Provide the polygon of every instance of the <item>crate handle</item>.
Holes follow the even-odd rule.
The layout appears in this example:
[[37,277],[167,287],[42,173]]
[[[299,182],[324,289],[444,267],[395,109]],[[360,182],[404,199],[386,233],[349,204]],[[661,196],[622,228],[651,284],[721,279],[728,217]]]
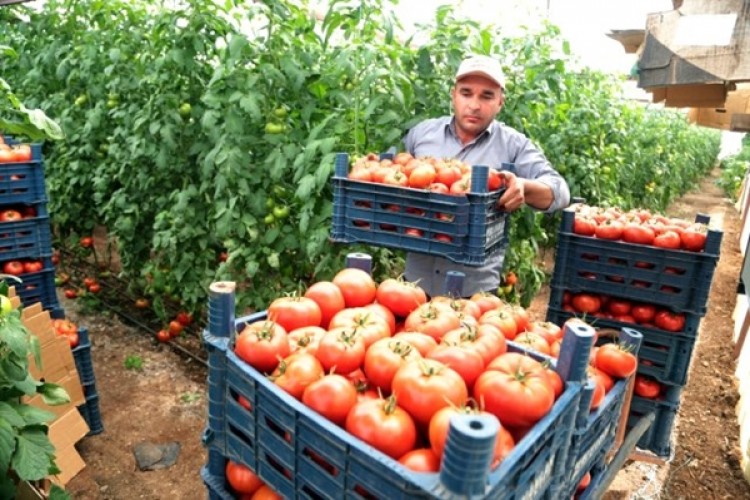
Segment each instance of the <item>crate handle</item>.
[[449,428],[443,458],[440,469],[440,481],[445,488],[456,494],[471,497],[485,492],[487,478],[493,457],[496,438],[500,428],[500,422],[494,415],[484,414],[482,415],[451,415],[449,423]]

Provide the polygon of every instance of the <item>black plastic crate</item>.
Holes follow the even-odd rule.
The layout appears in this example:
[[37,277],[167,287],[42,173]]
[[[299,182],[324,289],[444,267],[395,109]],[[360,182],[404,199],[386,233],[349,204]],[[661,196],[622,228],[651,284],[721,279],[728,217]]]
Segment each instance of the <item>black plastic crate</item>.
[[[331,239],[336,242],[347,243],[359,243],[382,247],[386,247],[444,257],[454,262],[471,266],[481,266],[488,256],[501,248],[507,236],[506,225],[506,214],[496,209],[496,203],[505,189],[487,193],[488,166],[473,166],[471,192],[464,195],[449,195],[423,190],[347,179],[349,156],[343,152],[336,155],[333,183],[334,201]],[[413,230],[420,231],[419,235],[413,234]],[[512,164],[504,168],[513,169]]]
[[78,331],[79,339],[79,345],[72,349],[73,356],[78,374],[82,385],[94,383],[95,381],[95,377],[91,353],[91,345],[88,334],[88,329],[84,327],[79,327]]
[[585,291],[615,296],[667,307],[677,312],[686,312],[702,315],[706,312],[708,298],[715,269],[719,259],[722,232],[712,229],[708,231],[704,252],[665,249],[656,247],[602,239],[574,234],[573,227],[575,212],[567,208],[564,212],[559,234],[555,266],[551,285],[575,292]]
[[633,395],[627,425],[629,431],[642,416],[651,412],[655,412],[655,419],[653,423],[640,438],[637,444],[638,448],[652,452],[658,457],[671,459],[673,451],[673,434],[675,419],[680,403],[679,396],[673,395],[674,400],[670,401],[661,399],[654,400],[643,398]]
[[99,404],[99,394],[95,394],[86,398],[86,403],[77,407],[79,412],[88,425],[89,429],[88,436],[99,434],[104,430]]

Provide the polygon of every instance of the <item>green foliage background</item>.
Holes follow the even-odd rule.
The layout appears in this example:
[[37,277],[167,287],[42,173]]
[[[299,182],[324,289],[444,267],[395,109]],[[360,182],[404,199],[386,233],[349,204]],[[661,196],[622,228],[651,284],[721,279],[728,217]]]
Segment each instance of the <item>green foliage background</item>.
[[[567,47],[556,28],[509,38],[497,29],[459,18],[450,7],[439,8],[432,23],[419,29],[428,40],[418,48],[402,35],[386,0],[334,1],[318,21],[305,1],[224,2],[187,1],[181,9],[156,8],[146,0],[48,0],[38,12],[22,6],[0,10],[5,43],[14,48],[19,57],[0,61],[0,72],[28,105],[41,108],[61,124],[66,139],[45,146],[51,212],[58,239],[72,241],[102,224],[117,243],[125,276],[133,290],[149,295],[158,312],[164,312],[164,300],[177,299],[193,311],[203,306],[210,281],[227,278],[239,282],[238,306],[262,309],[273,297],[314,280],[330,278],[353,248],[328,243],[332,202],[330,183],[335,152],[361,154],[398,145],[407,128],[421,119],[449,113],[449,90],[457,63],[469,52],[493,54],[503,61],[509,79],[506,105],[499,118],[531,137],[567,179],[574,194],[594,204],[663,209],[714,165],[719,145],[719,133],[691,127],[680,113],[651,110],[622,100],[613,77],[590,71],[571,71]],[[514,215],[513,242],[506,262],[520,277],[522,303],[528,303],[545,278],[535,261],[540,246],[553,244],[558,219],[524,211]],[[369,248],[380,276],[398,273],[402,264],[400,252]],[[220,264],[216,257],[225,250],[229,260]]]

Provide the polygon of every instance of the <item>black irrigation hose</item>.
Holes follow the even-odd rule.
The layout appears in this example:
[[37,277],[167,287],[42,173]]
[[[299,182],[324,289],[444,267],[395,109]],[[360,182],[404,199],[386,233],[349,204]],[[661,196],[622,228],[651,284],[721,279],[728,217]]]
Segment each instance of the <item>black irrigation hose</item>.
[[[150,334],[151,338],[155,338],[156,334],[152,327],[146,324],[141,320],[123,311],[122,307],[115,304],[111,303],[104,298],[105,293],[98,293],[97,298],[99,303],[125,321],[136,326],[141,330]],[[83,261],[73,253],[66,250],[61,250],[67,258],[71,271],[84,275],[88,274],[82,264],[97,271],[95,264]],[[112,275],[105,278],[97,278],[98,281],[104,283],[107,290],[111,290],[123,297],[128,297],[122,280]],[[185,348],[175,341],[165,342],[172,349],[181,355],[198,362],[205,367],[207,367],[207,360],[197,355],[189,349]],[[200,340],[200,335],[195,336]]]

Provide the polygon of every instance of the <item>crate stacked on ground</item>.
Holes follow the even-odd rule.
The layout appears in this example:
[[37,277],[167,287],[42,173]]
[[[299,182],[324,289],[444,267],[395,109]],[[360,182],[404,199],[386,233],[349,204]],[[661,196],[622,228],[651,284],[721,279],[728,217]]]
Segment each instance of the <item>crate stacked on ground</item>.
[[[480,453],[493,452],[497,427],[488,435],[489,425],[471,419],[491,416],[466,416],[471,422],[459,419],[452,422],[439,473],[414,472],[346,431],[283,390],[266,376],[242,360],[234,351],[234,344],[240,332],[250,324],[268,319],[266,312],[234,319],[234,284],[216,283],[210,289],[208,328],[203,335],[209,354],[209,397],[208,422],[203,439],[208,451],[208,462],[201,473],[212,500],[233,498],[224,473],[228,461],[248,467],[284,498],[451,498],[458,494],[468,494],[473,498],[555,498],[567,479],[567,460],[574,421],[577,417],[594,331],[585,324],[567,328],[559,359],[551,364],[566,383],[561,394],[548,414],[531,427],[495,469],[489,470],[489,459],[480,468]],[[509,351],[518,349],[538,359],[545,357],[510,344]],[[476,487],[478,477],[480,489],[468,491],[461,488],[468,484]]]
[[[710,288],[719,256],[722,232],[708,228],[709,218],[700,214],[692,224],[662,217],[653,220],[646,211],[630,212],[632,232],[627,239],[608,239],[604,231],[611,231],[613,224],[608,216],[598,222],[586,217],[586,208],[598,209],[578,204],[563,211],[547,318],[558,325],[575,316],[583,316],[599,329],[631,327],[643,334],[628,426],[632,427],[640,416],[655,411],[656,417],[652,429],[644,434],[638,444],[639,448],[650,451],[660,457],[669,457],[672,451],[671,437],[674,420],[679,405],[681,389],[686,384],[701,319],[705,315]],[[665,234],[679,222],[682,232],[677,231],[677,241],[639,240],[638,226],[654,225]],[[679,238],[681,233],[687,240],[687,244]],[[596,234],[591,227],[602,230]]]
[[[333,241],[344,243],[358,243],[422,253],[444,257],[456,263],[472,266],[483,265],[487,256],[502,246],[506,235],[505,214],[496,210],[496,203],[505,188],[497,187],[502,182],[495,169],[484,166],[471,166],[471,173],[451,184],[462,188],[434,190],[436,185],[446,185],[436,181],[420,188],[408,187],[409,175],[397,171],[389,178],[375,180],[349,175],[349,155],[341,153],[336,156],[333,181],[334,203],[331,237]],[[382,154],[380,160],[372,160],[376,165],[380,161],[391,162],[392,155]],[[513,165],[503,165],[509,170]]]
[[100,434],[103,430],[103,425],[99,405],[99,396],[96,387],[96,383],[91,352],[91,343],[88,334],[88,329],[84,327],[78,327],[78,345],[72,349],[74,359],[81,383],[85,400],[84,404],[78,406],[78,410],[86,421],[89,427],[89,435]]
[[17,157],[0,155],[0,268],[3,273],[18,276],[23,283],[13,282],[24,306],[39,302],[56,317],[61,317],[61,309],[57,298],[55,284],[55,269],[51,259],[53,253],[44,174],[44,165],[40,144],[25,145],[18,144],[7,136],[0,147],[4,152],[8,146],[14,151],[25,151]]

